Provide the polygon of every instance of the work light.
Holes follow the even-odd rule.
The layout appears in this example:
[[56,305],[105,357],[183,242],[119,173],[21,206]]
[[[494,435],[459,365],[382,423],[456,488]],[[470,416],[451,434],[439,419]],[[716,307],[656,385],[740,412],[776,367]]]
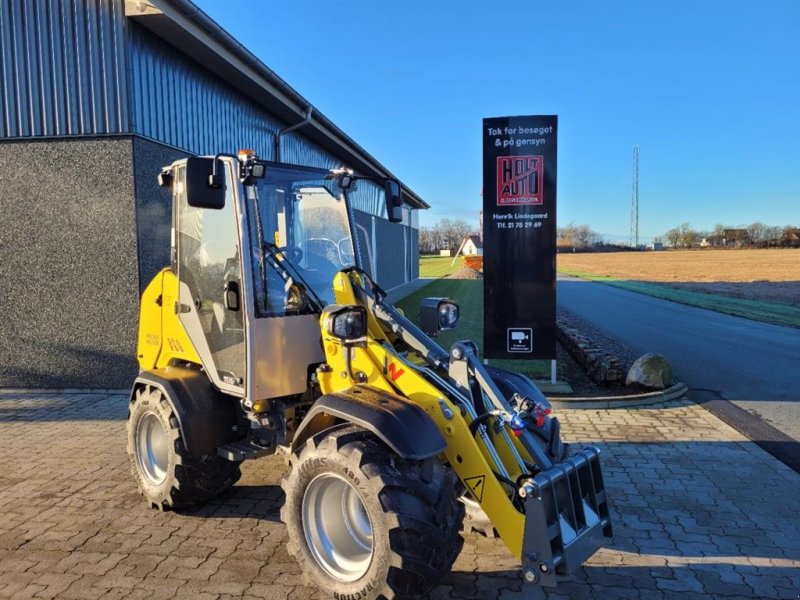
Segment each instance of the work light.
[[367,332],[367,323],[366,310],[362,307],[357,305],[347,306],[341,306],[333,305],[325,308],[323,312],[323,320],[324,326],[328,334],[342,340],[356,340],[364,337]]
[[434,336],[441,330],[446,330],[453,329],[457,324],[459,317],[459,306],[454,300],[447,298],[430,297],[432,298],[425,298],[421,301],[420,312],[420,324],[424,332],[429,335]]
[[457,323],[459,316],[459,308],[457,304],[445,301],[440,303],[438,308],[439,312],[439,330],[445,330],[454,328]]

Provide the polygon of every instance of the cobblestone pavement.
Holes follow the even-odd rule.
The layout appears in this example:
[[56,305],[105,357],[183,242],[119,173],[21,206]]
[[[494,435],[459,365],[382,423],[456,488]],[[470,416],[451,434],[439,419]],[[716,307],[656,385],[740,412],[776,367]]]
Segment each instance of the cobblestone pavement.
[[[276,456],[245,464],[244,476],[233,492],[195,512],[180,514],[148,510],[132,484],[125,447],[126,398],[119,394],[4,392],[0,392],[0,597],[85,599],[212,598],[315,599],[326,596],[304,585],[301,572],[286,551],[286,532],[277,515],[283,497],[277,485],[285,467],[283,457]],[[665,599],[718,598],[797,598],[800,593],[800,477],[704,410],[683,401],[659,408],[560,411],[568,439],[601,445],[615,528],[615,540],[552,592],[523,586],[515,563],[500,541],[470,534],[453,571],[432,594],[432,598]]]

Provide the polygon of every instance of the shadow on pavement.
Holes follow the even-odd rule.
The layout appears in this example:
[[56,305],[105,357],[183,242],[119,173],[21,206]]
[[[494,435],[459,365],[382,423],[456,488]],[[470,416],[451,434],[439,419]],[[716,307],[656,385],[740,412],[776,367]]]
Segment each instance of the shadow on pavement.
[[429,594],[432,600],[448,598],[481,599],[488,598],[564,599],[577,600],[611,599],[615,600],[652,598],[667,599],[688,599],[733,597],[739,599],[793,599],[797,597],[798,564],[787,561],[784,566],[772,566],[768,564],[734,566],[724,561],[708,561],[698,556],[696,562],[691,558],[684,559],[682,563],[658,566],[646,565],[631,567],[585,567],[570,576],[560,577],[556,588],[545,588],[525,584],[518,569],[474,572],[452,572]]
[[0,422],[74,422],[100,420],[105,421],[121,421],[127,419],[128,398],[117,392],[107,394],[92,392],[61,393],[55,390],[51,393],[39,390],[30,392],[20,391],[9,392],[0,390]]
[[280,509],[283,505],[285,497],[283,492],[279,485],[236,485],[231,490],[199,507],[189,510],[176,511],[181,515],[194,518],[256,518],[278,523],[280,519]]

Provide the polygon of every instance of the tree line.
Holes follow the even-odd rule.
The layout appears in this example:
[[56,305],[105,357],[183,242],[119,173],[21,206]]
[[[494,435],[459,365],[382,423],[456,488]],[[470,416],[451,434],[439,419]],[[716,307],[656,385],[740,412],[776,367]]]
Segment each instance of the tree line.
[[[445,218],[430,226],[421,227],[419,231],[419,248],[420,254],[429,254],[438,253],[442,250],[449,250],[454,253],[458,250],[467,235],[479,235],[475,228],[462,219],[453,219]],[[565,248],[587,249],[606,246],[601,235],[594,231],[587,225],[570,223],[569,225],[557,229],[557,246]]]
[[800,245],[800,228],[791,225],[787,226],[780,226],[768,225],[761,222],[754,222],[749,225],[735,227],[723,224],[716,224],[712,230],[698,230],[691,227],[689,223],[685,222],[678,226],[670,229],[663,234],[654,238],[654,242],[661,243],[673,248],[712,247],[788,247]]
[[465,221],[461,219],[454,219],[444,218],[432,226],[421,227],[419,230],[419,250],[420,254],[427,254],[438,253],[442,250],[449,250],[454,253],[458,250],[466,235],[476,234],[475,228]]
[[[693,229],[687,221],[652,239],[654,243],[673,248],[714,247],[800,247],[800,227],[791,225],[785,226],[768,225],[761,222],[754,222],[749,225],[735,227],[723,224],[716,224],[712,230]],[[432,226],[421,227],[419,231],[419,250],[421,254],[433,254],[445,249],[454,253],[458,250],[467,235],[477,235],[475,228],[462,219],[454,219],[444,218]],[[600,234],[594,231],[589,225],[572,223],[557,229],[557,245],[560,251],[599,251],[630,250],[629,246],[625,245],[607,243]]]

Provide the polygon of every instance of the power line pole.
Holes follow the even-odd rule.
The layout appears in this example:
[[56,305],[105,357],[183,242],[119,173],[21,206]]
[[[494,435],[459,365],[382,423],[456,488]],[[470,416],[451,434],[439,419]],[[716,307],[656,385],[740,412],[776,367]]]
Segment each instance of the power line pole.
[[631,211],[630,238],[630,246],[634,248],[638,248],[639,242],[639,227],[638,220],[639,198],[639,146],[635,144],[633,150],[632,194]]

